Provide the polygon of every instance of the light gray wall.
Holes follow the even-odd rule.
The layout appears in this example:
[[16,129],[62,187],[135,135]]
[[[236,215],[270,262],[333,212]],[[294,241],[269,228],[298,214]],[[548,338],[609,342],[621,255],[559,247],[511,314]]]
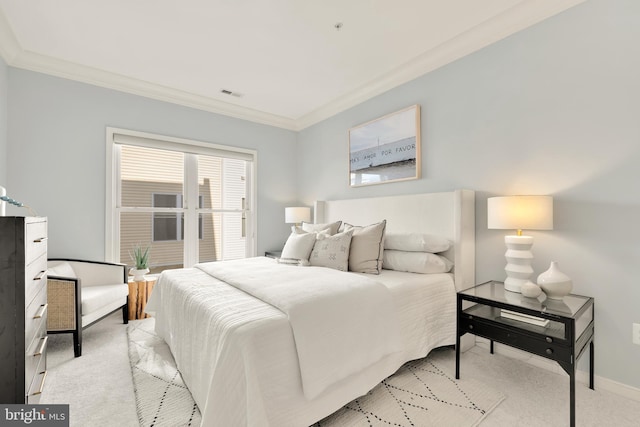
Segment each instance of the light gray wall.
[[7,118],[8,98],[8,66],[2,57],[0,57],[0,186],[7,187],[7,132],[8,122]]
[[[504,231],[486,229],[486,200],[488,196],[518,194],[551,194],[556,202],[554,231],[527,233],[534,236],[534,266],[536,277],[554,260],[574,280],[574,292],[596,297],[596,375],[640,388],[640,347],[631,343],[632,322],[640,322],[640,225],[640,77],[640,2],[633,0],[593,0],[406,84],[299,133],[299,187],[306,204],[316,199],[353,198],[468,188],[476,190],[477,282],[504,278]],[[347,131],[350,127],[414,104],[422,105],[422,179],[414,181],[353,188],[348,187]]]
[[284,223],[284,207],[295,202],[295,167],[296,133],[289,131],[205,112],[76,82],[9,67],[9,118],[8,185],[14,198],[32,206],[40,214],[49,218],[49,255],[104,260],[105,236],[105,127],[109,126],[258,150],[258,253],[281,246],[287,235],[287,227]]
[[[640,388],[640,346],[631,345],[631,322],[640,322],[639,256],[640,227],[633,221],[640,217],[640,171],[640,78],[640,3],[635,0],[591,0],[553,18],[305,130],[299,134],[9,67],[0,58],[0,178],[13,196],[50,218],[50,255],[102,259],[104,255],[105,167],[105,126],[111,126],[256,149],[259,153],[258,179],[259,251],[281,247],[287,233],[282,209],[300,199],[309,204],[316,199],[350,198],[468,188],[477,190],[477,281],[504,277],[504,232],[486,229],[486,198],[496,194],[552,194],[555,198],[555,230],[547,232],[533,232],[536,275],[545,270],[552,259],[558,261],[562,270],[573,278],[575,292],[596,297],[596,374]],[[422,176],[421,180],[351,189],[347,183],[347,128],[413,104],[422,105]]]

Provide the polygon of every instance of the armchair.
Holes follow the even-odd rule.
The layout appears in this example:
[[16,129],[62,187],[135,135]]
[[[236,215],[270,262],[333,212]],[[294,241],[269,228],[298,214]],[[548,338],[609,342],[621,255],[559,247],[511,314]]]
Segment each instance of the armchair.
[[126,266],[122,264],[68,259],[48,259],[48,286],[47,290],[48,310],[47,333],[73,333],[74,351],[75,358],[81,356],[82,350],[82,330],[95,323],[118,309],[122,309],[123,323],[128,324],[128,290]]

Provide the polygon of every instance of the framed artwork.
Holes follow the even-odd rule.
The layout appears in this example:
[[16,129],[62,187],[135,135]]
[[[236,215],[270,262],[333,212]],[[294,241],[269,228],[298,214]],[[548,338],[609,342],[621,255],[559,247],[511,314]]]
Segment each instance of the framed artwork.
[[415,105],[354,127],[349,130],[349,167],[350,183],[352,187],[416,179],[420,178],[420,105]]

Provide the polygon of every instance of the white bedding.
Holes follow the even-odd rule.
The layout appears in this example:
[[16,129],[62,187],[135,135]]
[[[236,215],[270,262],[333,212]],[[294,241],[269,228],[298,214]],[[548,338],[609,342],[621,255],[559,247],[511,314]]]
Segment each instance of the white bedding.
[[[246,259],[199,264],[195,267],[279,309],[287,315],[292,329],[301,373],[304,394],[310,401],[329,386],[390,354],[401,350],[400,333],[396,311],[389,290],[382,284],[373,280],[371,276],[348,274],[333,269],[318,267],[301,267],[276,263],[272,259],[260,257]],[[352,315],[356,306],[358,316]]]
[[182,269],[165,272],[157,282],[146,309],[156,316],[156,332],[169,344],[179,368],[203,415],[203,426],[307,426],[333,412],[352,399],[365,393],[383,379],[394,372],[406,361],[423,357],[433,348],[455,343],[455,290],[451,274],[420,275],[386,270],[373,278],[387,286],[397,312],[403,351],[388,355],[329,387],[310,401],[304,396],[294,337],[287,317],[282,311],[214,278],[198,269]]

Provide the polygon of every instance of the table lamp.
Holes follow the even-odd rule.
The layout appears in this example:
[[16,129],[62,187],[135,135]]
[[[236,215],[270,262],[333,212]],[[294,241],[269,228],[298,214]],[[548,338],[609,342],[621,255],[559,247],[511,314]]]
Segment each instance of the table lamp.
[[296,225],[301,225],[302,222],[310,222],[310,207],[285,207],[285,223],[292,223]]
[[531,264],[533,257],[531,250],[533,243],[533,237],[522,235],[522,230],[553,230],[553,200],[551,196],[508,196],[504,197],[492,197],[487,200],[488,229],[510,229],[517,230],[517,235],[505,235],[505,242],[507,249],[505,256],[507,262],[505,269],[507,276],[504,285],[506,290],[519,293],[522,285],[528,281],[533,271]]

